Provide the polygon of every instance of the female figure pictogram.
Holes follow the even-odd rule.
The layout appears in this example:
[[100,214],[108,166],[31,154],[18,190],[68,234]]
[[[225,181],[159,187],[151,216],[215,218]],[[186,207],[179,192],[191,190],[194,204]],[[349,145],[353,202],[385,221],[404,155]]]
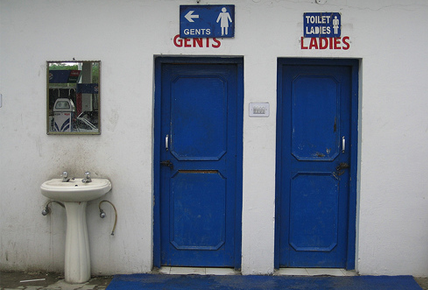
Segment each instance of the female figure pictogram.
[[220,20],[221,32],[222,30],[221,34],[222,36],[228,34],[229,21],[232,22],[232,20],[229,13],[228,13],[226,8],[224,7],[223,7],[216,21],[218,23]]

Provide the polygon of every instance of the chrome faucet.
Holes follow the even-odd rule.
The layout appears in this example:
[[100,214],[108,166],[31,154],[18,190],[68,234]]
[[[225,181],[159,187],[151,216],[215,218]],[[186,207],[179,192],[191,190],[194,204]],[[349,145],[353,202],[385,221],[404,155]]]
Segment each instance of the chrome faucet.
[[90,176],[90,172],[88,171],[86,171],[85,174],[85,178],[83,179],[82,180],[83,183],[90,183],[92,181]]
[[63,177],[62,182],[68,182],[69,181],[68,176],[68,172],[64,171],[61,176]]

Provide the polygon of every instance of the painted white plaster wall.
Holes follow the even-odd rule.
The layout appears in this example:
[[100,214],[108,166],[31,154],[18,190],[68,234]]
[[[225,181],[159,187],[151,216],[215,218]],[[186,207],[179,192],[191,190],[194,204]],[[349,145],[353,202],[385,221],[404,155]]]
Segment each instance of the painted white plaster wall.
[[[102,0],[96,1],[0,0],[0,92],[3,96],[3,105],[0,109],[0,269],[36,269],[62,271],[64,259],[65,214],[61,207],[53,205],[53,213],[45,218],[40,214],[46,199],[40,194],[39,184],[67,170],[73,175],[81,175],[87,169],[95,176],[110,177],[114,189],[105,197],[117,206],[119,217],[115,236],[110,236],[114,213],[105,205],[108,216],[105,220],[98,218],[97,202],[91,202],[87,209],[93,274],[148,272],[152,266],[152,208],[153,186],[152,160],[153,140],[153,55],[220,55],[244,57],[244,140],[243,185],[242,270],[245,275],[273,273],[274,247],[276,100],[276,62],[278,57],[328,57],[361,58],[360,123],[357,237],[357,270],[363,274],[409,274],[428,277],[428,179],[424,177],[428,169],[428,118],[426,112],[428,105],[428,55],[424,52],[428,44],[427,24],[428,4],[425,0],[346,1],[342,0],[327,0],[324,5],[315,4],[315,0],[296,1],[227,1],[236,6],[236,38],[223,40],[220,48],[177,48],[171,40],[178,32],[179,4],[193,4],[197,1],[160,0],[156,1],[124,1]],[[46,136],[45,72],[47,60],[72,60],[102,60],[101,103],[102,132],[101,136]],[[342,34],[351,36],[351,48],[347,50],[300,50],[303,12],[340,11],[343,19]],[[248,103],[260,101],[271,103],[270,118],[248,118]],[[219,4],[223,2],[202,0],[200,4]]]

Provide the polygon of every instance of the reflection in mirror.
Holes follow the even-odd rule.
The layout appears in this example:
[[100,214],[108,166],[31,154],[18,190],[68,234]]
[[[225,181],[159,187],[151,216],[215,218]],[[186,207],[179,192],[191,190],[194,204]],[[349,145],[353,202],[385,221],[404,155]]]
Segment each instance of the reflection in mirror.
[[47,134],[100,134],[100,114],[99,110],[100,106],[100,95],[99,91],[100,81],[100,61],[47,61]]

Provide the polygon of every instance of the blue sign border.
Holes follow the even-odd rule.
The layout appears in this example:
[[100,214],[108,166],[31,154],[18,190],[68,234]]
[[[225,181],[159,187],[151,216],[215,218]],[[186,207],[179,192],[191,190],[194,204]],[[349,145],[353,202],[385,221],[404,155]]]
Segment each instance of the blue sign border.
[[180,5],[180,38],[233,38],[235,35],[235,5]]
[[331,38],[340,37],[342,24],[341,19],[341,14],[338,12],[316,12],[312,13],[303,13],[303,33],[304,37],[316,37],[320,38],[322,37]]

